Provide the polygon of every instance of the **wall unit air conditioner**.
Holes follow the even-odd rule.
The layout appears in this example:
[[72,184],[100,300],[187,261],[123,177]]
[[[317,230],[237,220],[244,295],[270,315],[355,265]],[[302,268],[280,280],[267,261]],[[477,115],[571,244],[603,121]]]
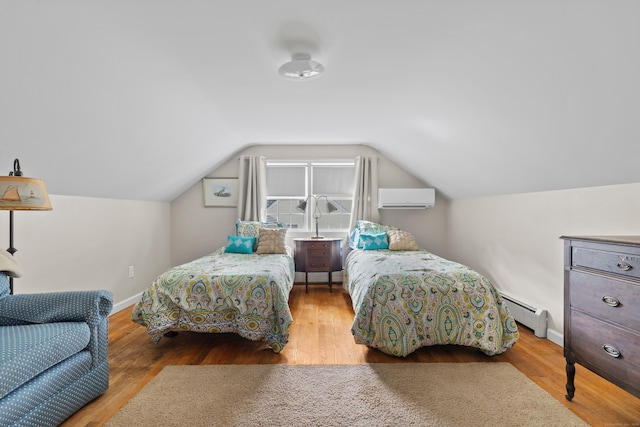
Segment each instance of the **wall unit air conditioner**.
[[435,190],[432,188],[378,188],[378,208],[383,209],[422,209],[435,207]]

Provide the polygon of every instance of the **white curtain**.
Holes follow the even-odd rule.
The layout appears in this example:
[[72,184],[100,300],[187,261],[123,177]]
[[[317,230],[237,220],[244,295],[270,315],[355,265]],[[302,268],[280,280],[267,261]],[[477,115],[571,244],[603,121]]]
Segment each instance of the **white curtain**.
[[267,196],[266,183],[266,158],[262,156],[240,156],[239,163],[238,216],[240,220],[247,221],[266,221],[266,200]]
[[349,230],[353,228],[357,220],[367,220],[375,222],[379,222],[379,212],[377,206],[378,176],[378,161],[377,157],[371,157],[357,156],[355,164],[355,178],[353,198],[353,205],[350,220]]

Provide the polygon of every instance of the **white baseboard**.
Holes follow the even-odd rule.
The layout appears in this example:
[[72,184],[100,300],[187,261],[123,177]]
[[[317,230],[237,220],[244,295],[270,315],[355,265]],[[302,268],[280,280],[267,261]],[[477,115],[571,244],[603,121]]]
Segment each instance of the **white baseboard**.
[[563,334],[551,329],[547,329],[547,339],[557,345],[561,347],[564,347],[564,338]]
[[142,292],[140,292],[140,293],[130,297],[127,299],[123,301],[117,303],[113,305],[113,308],[110,314],[111,315],[112,315],[121,311],[131,306],[137,302],[140,298],[142,294]]

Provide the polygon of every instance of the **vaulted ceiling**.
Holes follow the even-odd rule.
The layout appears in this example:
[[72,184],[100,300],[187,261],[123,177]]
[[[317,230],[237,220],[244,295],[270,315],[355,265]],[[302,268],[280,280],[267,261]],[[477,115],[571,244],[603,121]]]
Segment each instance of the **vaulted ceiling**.
[[[170,201],[243,148],[255,144],[369,144],[448,198],[457,198],[640,182],[640,127],[637,122],[640,111],[640,2],[633,0],[531,0],[527,1],[359,0],[236,0],[0,0],[0,173],[8,172],[17,156],[26,175],[44,178],[51,194]],[[302,49],[326,67],[326,74],[307,82],[290,82],[277,75],[277,68]]]

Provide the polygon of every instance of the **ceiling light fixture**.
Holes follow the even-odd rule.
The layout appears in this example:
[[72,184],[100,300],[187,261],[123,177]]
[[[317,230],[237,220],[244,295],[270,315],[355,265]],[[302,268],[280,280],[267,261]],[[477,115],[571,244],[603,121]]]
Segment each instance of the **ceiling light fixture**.
[[311,79],[321,75],[324,71],[324,67],[318,62],[311,60],[311,56],[309,54],[301,53],[293,53],[291,61],[286,63],[280,67],[278,71],[280,75],[286,78],[299,81]]

